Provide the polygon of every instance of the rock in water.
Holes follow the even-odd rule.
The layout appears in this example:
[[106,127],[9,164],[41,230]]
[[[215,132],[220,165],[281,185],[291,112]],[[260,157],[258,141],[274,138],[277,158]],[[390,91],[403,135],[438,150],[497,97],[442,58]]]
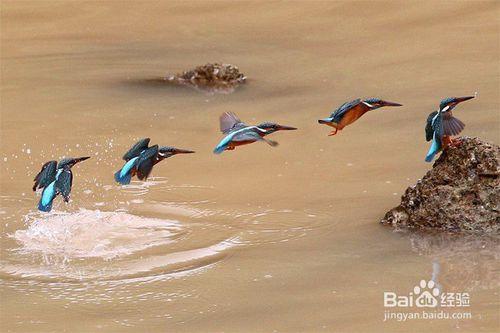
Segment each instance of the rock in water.
[[458,232],[458,231],[500,234],[500,221],[499,206],[500,194],[499,161],[500,146],[484,142],[477,138],[462,137],[460,144],[456,147],[451,147],[441,154],[434,164],[432,169],[415,185],[408,188],[402,198],[400,205],[387,212],[381,223],[403,228],[437,230]]
[[235,88],[246,81],[246,76],[239,71],[238,67],[228,64],[211,63],[201,66],[199,66],[192,70],[186,71],[181,74],[170,75],[165,78],[166,81],[176,84],[186,85],[209,92],[232,93],[235,89]]

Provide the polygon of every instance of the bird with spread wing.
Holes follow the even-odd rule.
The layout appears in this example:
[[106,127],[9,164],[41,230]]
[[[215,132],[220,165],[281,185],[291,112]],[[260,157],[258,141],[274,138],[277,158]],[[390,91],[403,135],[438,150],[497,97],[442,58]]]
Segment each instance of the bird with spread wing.
[[467,100],[474,98],[474,96],[467,96],[465,97],[452,97],[443,99],[440,104],[438,111],[434,111],[428,115],[425,128],[426,141],[432,141],[431,146],[425,158],[425,162],[431,162],[437,153],[451,145],[457,144],[458,142],[450,137],[459,134],[464,129],[465,125],[463,122],[453,116],[452,111],[458,104]]
[[194,151],[176,148],[169,146],[162,146],[154,145],[149,148],[150,138],[145,138],[140,140],[135,144],[124,154],[123,158],[126,162],[123,167],[114,174],[114,177],[117,182],[123,185],[130,184],[132,176],[136,175],[141,180],[147,179],[153,168],[153,166],[165,159],[178,154],[183,154],[194,153]]
[[49,212],[52,208],[53,201],[58,194],[61,194],[65,202],[69,202],[71,189],[72,187],[73,175],[71,169],[75,164],[90,158],[91,157],[82,157],[78,158],[65,158],[58,162],[56,161],[50,161],[44,164],[41,170],[34,179],[33,191],[43,188],[41,197],[39,201],[38,208],[40,211]]
[[233,150],[238,146],[244,145],[259,141],[265,142],[271,146],[274,147],[279,144],[275,141],[270,140],[264,137],[279,130],[295,130],[298,128],[276,124],[278,123],[267,122],[254,126],[250,126],[243,123],[233,112],[225,112],[220,117],[220,130],[225,136],[219,143],[214,150],[214,154],[219,154],[226,150]]

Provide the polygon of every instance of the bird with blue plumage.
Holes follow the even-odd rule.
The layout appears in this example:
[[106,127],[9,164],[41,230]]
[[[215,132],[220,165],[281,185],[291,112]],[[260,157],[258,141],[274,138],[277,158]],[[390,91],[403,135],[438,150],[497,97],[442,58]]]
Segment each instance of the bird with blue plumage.
[[450,146],[459,144],[458,140],[451,138],[461,133],[465,126],[464,122],[453,116],[452,110],[460,103],[468,100],[474,98],[474,96],[467,96],[465,97],[449,97],[444,99],[440,102],[439,109],[429,114],[426,121],[425,131],[426,141],[432,141],[429,149],[425,158],[425,162],[431,162],[438,153]]
[[38,205],[38,209],[41,211],[47,212],[51,211],[54,199],[60,194],[63,198],[65,202],[69,202],[73,178],[73,174],[71,169],[75,164],[88,159],[91,157],[81,157],[77,158],[65,158],[58,162],[56,161],[51,161],[47,162],[43,165],[41,170],[34,179],[35,184],[32,189],[35,191],[42,188],[42,193]]
[[146,180],[149,176],[154,166],[161,161],[177,154],[183,154],[194,153],[194,151],[167,146],[159,146],[157,145],[149,146],[150,138],[145,138],[140,140],[136,143],[124,154],[123,158],[126,162],[123,167],[114,174],[115,181],[122,185],[126,185],[130,184],[132,177],[136,175],[139,180]]
[[264,137],[275,132],[283,130],[295,130],[298,128],[278,124],[271,122],[266,122],[253,126],[248,125],[244,123],[232,112],[225,112],[220,117],[220,130],[225,136],[214,149],[214,154],[220,154],[226,150],[233,150],[238,146],[244,145],[260,141],[265,142],[275,148],[278,144],[276,141],[270,140]]
[[332,112],[330,116],[326,118],[318,120],[318,123],[332,127],[335,129],[328,135],[331,136],[336,135],[340,130],[356,121],[367,112],[373,110],[383,107],[390,106],[395,107],[403,105],[401,104],[387,101],[377,98],[371,98],[363,100],[359,98],[345,103]]

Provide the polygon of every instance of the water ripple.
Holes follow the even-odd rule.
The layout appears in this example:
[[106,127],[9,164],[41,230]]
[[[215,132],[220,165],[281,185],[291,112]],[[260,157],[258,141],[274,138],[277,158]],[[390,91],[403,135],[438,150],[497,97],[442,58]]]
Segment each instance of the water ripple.
[[45,280],[87,280],[91,279],[106,280],[124,280],[138,278],[146,278],[196,269],[210,265],[224,258],[227,251],[240,242],[237,237],[222,229],[206,231],[207,227],[213,229],[216,225],[210,225],[200,228],[195,224],[182,222],[178,220],[142,217],[124,212],[104,212],[82,209],[74,213],[27,214],[28,229],[18,230],[9,235],[19,246],[11,250],[11,254],[2,265],[2,278],[16,277]]

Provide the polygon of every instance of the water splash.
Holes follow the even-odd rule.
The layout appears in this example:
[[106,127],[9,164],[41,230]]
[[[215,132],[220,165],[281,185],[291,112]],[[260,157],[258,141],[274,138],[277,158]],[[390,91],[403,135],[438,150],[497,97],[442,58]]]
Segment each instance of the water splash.
[[26,230],[18,230],[12,236],[22,245],[17,251],[28,253],[37,252],[46,255],[60,256],[69,259],[96,257],[106,259],[128,255],[147,248],[171,243],[174,236],[183,231],[178,221],[139,217],[123,212],[103,212],[96,210],[82,209],[75,213],[57,213],[44,217],[35,218],[31,215],[28,219],[35,219]]
[[200,268],[211,266],[225,257],[227,250],[239,244],[238,237],[219,229],[208,232],[213,237],[207,237],[206,228],[218,228],[212,224],[200,229],[199,223],[190,223],[172,219],[151,218],[118,211],[109,212],[81,209],[77,212],[69,213],[55,212],[48,214],[33,213],[26,216],[27,228],[23,230],[18,230],[9,236],[20,246],[11,250],[11,258],[3,258],[1,277],[9,279],[26,278],[40,280],[80,280],[118,281],[125,283],[132,280],[162,279],[179,272],[200,271]]

